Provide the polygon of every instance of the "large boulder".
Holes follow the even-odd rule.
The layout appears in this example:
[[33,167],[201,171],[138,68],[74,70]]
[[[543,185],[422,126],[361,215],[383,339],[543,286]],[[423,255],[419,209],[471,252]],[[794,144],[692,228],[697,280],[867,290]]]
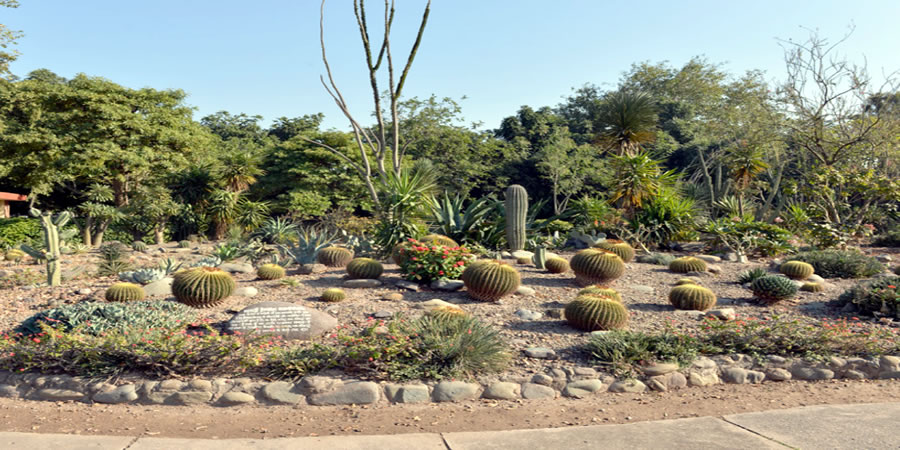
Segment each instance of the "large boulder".
[[262,302],[248,306],[231,318],[225,326],[225,331],[229,333],[237,332],[243,334],[255,333],[281,336],[285,339],[298,340],[307,340],[324,333],[336,327],[338,323],[336,319],[328,314],[296,304],[284,302]]

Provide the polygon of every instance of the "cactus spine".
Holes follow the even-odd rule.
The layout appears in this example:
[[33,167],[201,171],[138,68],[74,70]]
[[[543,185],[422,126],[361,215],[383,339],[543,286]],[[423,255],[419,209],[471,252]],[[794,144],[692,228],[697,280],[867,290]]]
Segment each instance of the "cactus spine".
[[537,246],[535,250],[534,254],[532,258],[532,261],[537,269],[545,269],[547,260],[546,251],[545,247],[541,246]]
[[510,251],[516,251],[524,249],[526,237],[526,232],[525,228],[527,215],[528,203],[527,191],[521,185],[513,185],[508,187],[505,193],[506,235]]
[[29,212],[31,216],[40,218],[42,226],[42,232],[46,249],[42,250],[38,250],[24,244],[20,248],[34,258],[40,260],[45,260],[47,265],[47,283],[51,286],[57,286],[61,284],[60,250],[59,233],[59,229],[65,226],[71,218],[70,212],[63,212],[55,216],[51,216],[49,212],[42,212],[32,207]]

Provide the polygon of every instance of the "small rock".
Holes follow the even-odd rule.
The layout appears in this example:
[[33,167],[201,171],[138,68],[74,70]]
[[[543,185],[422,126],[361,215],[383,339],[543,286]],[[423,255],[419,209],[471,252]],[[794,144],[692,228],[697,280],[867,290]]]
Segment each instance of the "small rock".
[[860,371],[856,370],[848,370],[843,373],[843,378],[855,380],[860,380],[865,379],[867,378],[866,374]]
[[304,396],[294,392],[295,387],[294,384],[283,381],[276,381],[268,384],[263,387],[262,392],[265,397],[273,402],[285,404],[296,404],[303,400]]
[[104,392],[99,392],[92,397],[93,401],[98,403],[113,404],[125,403],[137,400],[139,396],[136,392],[136,386],[133,384],[126,384],[118,387],[112,390]]
[[383,284],[380,280],[368,279],[351,279],[343,281],[343,286],[349,288],[375,288],[380,286]]
[[299,384],[299,387],[303,392],[312,394],[319,393],[328,392],[336,389],[343,385],[343,381],[339,379],[326,376],[315,376],[307,376],[302,378]]
[[515,292],[514,294],[520,296],[533,296],[536,292],[535,290],[526,286],[519,286],[519,287]]
[[227,272],[234,273],[255,273],[255,270],[251,264],[245,263],[224,263],[219,265],[219,269]]
[[393,317],[393,313],[389,311],[385,310],[374,312],[373,317],[377,319],[388,319],[392,317]]
[[687,386],[687,379],[681,372],[672,372],[667,374],[651,377],[649,378],[647,383],[649,387],[655,390],[664,392],[669,390],[680,389]]
[[765,371],[766,379],[773,381],[786,381],[791,380],[792,376],[790,372],[785,369],[781,368],[772,368]]
[[722,260],[719,256],[709,255],[697,255],[696,258],[700,259],[708,263],[714,263],[722,261]]
[[558,396],[558,392],[551,387],[533,383],[526,383],[522,385],[522,397],[526,399],[533,399],[554,398]]
[[880,262],[885,263],[889,263],[893,261],[893,259],[891,255],[887,254],[881,254],[876,256],[876,259]]
[[255,297],[258,293],[258,289],[254,287],[250,286],[244,286],[246,287],[241,287],[235,290],[233,295],[243,297]]
[[303,264],[298,267],[297,273],[303,275],[315,274],[325,272],[328,268],[323,264]]
[[724,321],[730,321],[736,319],[736,311],[732,308],[720,308],[708,311],[705,315],[706,317],[713,318]]
[[402,301],[404,298],[402,293],[396,292],[386,293],[383,297],[382,295],[382,300],[389,301]]
[[430,289],[445,291],[457,291],[464,287],[464,282],[457,280],[434,280],[430,285]]
[[53,401],[74,401],[83,399],[86,395],[83,393],[78,391],[63,389],[54,389],[40,389],[35,394],[36,397],[42,400]]
[[172,295],[172,289],[171,287],[174,279],[170,277],[166,277],[148,284],[143,287],[146,297],[166,297]]
[[439,308],[449,308],[462,309],[458,305],[451,303],[438,299],[433,299],[420,303],[418,306],[428,311]]
[[213,393],[202,391],[180,391],[182,392],[177,392],[168,398],[168,402],[180,405],[196,405],[208,403],[212,398]]
[[313,395],[308,398],[310,404],[319,406],[324,405],[370,404],[379,401],[381,390],[378,384],[373,382],[352,382],[342,386],[335,391]]
[[537,320],[541,319],[543,315],[539,312],[534,312],[530,310],[526,309],[520,309],[513,313],[521,319],[530,321]]
[[521,394],[521,385],[517,383],[507,382],[495,382],[488,386],[485,390],[482,396],[484,398],[502,400],[512,400],[520,398]]
[[587,380],[580,380],[571,382],[566,385],[562,393],[564,396],[578,399],[587,397],[598,392],[602,392],[604,389],[604,385],[600,380],[594,379]]
[[541,359],[555,359],[556,355],[555,351],[551,349],[542,347],[531,347],[524,350],[525,355],[532,358]]
[[761,372],[749,370],[737,367],[729,367],[722,370],[721,378],[725,383],[740,384],[757,384],[763,381],[765,374]]
[[652,294],[656,291],[653,287],[641,285],[633,285],[635,286],[631,286],[631,289],[637,292],[647,294]]
[[480,385],[475,383],[468,383],[460,381],[443,381],[434,386],[433,396],[433,400],[437,402],[452,402],[475,398],[480,390]]
[[714,385],[719,384],[720,380],[717,374],[711,371],[709,372],[705,371],[692,371],[689,373],[688,380],[690,386],[700,387]]
[[224,394],[219,401],[221,404],[228,405],[239,405],[244,404],[251,403],[255,401],[255,397],[247,393],[231,391]]
[[419,284],[411,281],[405,280],[399,280],[394,283],[397,287],[415,292],[419,292],[420,288]]
[[511,253],[511,257],[516,259],[521,258],[533,258],[534,254],[533,252],[522,250],[518,250]]
[[722,271],[721,267],[717,265],[709,264],[707,267],[707,271],[714,274],[718,274]]
[[801,365],[795,365],[791,370],[792,377],[796,379],[814,381],[819,381],[833,379],[834,377],[834,372],[828,369],[805,367]]
[[669,373],[674,372],[678,370],[678,365],[673,363],[657,363],[647,366],[642,366],[641,369],[644,374],[648,376],[654,376],[663,375]]
[[595,369],[587,367],[576,367],[574,370],[574,375],[581,377],[587,377],[592,378],[597,376],[597,372]]
[[610,392],[623,393],[641,393],[646,391],[647,387],[644,383],[638,380],[634,379],[625,380],[617,381],[611,384],[608,389]]
[[814,274],[809,276],[805,281],[811,282],[822,283],[826,281],[824,278],[816,274]]
[[91,289],[87,288],[82,288],[77,291],[77,294],[82,295],[89,295],[93,292]]
[[400,386],[392,396],[390,397],[392,402],[397,403],[411,404],[414,403],[426,403],[430,401],[430,396],[428,386],[421,384],[412,384],[408,385]]
[[551,386],[554,382],[554,378],[548,375],[544,374],[535,374],[531,380],[532,383],[539,384],[547,386]]

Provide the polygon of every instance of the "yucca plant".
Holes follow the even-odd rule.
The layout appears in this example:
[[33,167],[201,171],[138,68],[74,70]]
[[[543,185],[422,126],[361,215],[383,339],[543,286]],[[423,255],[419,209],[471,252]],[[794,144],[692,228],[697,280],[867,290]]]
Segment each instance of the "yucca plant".
[[312,264],[316,263],[317,254],[320,250],[333,244],[337,238],[337,234],[333,232],[328,232],[312,227],[298,229],[297,237],[297,241],[290,246],[282,244],[279,248],[282,258],[287,257],[291,259],[297,264]]
[[283,217],[268,218],[264,223],[251,234],[251,237],[255,237],[260,239],[264,242],[270,244],[288,244],[296,240],[299,230],[298,226],[292,222],[291,218]]

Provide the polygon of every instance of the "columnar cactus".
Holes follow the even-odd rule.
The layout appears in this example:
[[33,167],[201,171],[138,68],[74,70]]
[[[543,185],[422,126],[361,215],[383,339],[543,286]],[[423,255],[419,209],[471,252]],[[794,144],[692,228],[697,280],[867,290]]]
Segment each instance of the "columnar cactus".
[[668,266],[671,271],[678,273],[700,272],[704,272],[707,270],[707,266],[706,262],[696,257],[687,256],[673,260]]
[[557,257],[546,259],[545,266],[547,271],[554,274],[559,274],[568,272],[570,269],[569,263],[565,259]]
[[810,277],[814,272],[814,267],[810,264],[800,261],[787,261],[780,266],[780,272],[792,279],[803,280]]
[[353,259],[354,255],[352,251],[348,249],[340,247],[331,247],[327,247],[320,250],[317,255],[317,262],[329,267],[344,267]]
[[580,290],[577,294],[577,296],[581,296],[587,294],[599,295],[603,296],[608,297],[618,302],[622,303],[622,299],[620,294],[614,289],[607,287],[599,285],[589,286]]
[[286,274],[285,270],[282,266],[275,264],[265,264],[260,266],[257,270],[257,278],[264,280],[275,280],[283,278]]
[[603,242],[597,243],[594,247],[610,251],[618,255],[626,263],[630,262],[634,259],[635,253],[634,249],[628,244],[623,241],[610,239]]
[[381,263],[371,258],[356,258],[349,262],[346,267],[350,279],[378,279],[383,272],[383,267]]
[[346,297],[344,291],[338,288],[328,288],[323,291],[321,298],[323,301],[331,303],[343,301]]
[[235,281],[228,273],[213,267],[198,267],[192,269],[184,270],[176,273],[173,278],[172,289],[173,294],[179,302],[195,308],[200,308],[216,306],[233,293],[235,286]]
[[484,260],[475,262],[466,267],[461,276],[469,295],[478,300],[494,302],[507,295],[511,294],[517,290],[521,282],[520,276],[516,269],[500,261],[492,260]]
[[532,261],[537,269],[545,269],[546,265],[547,258],[546,253],[546,248],[542,246],[536,246],[532,259]]
[[505,193],[506,235],[510,251],[516,251],[524,249],[526,237],[526,225],[528,205],[528,198],[526,189],[519,185],[513,185],[508,187]]
[[685,310],[707,311],[715,306],[717,299],[715,294],[710,290],[704,287],[694,284],[684,284],[673,288],[670,292],[668,298],[670,302],[676,309]]
[[579,296],[565,307],[565,319],[571,326],[584,331],[590,331],[620,329],[626,326],[628,321],[628,311],[622,303],[601,295],[587,294]]
[[622,276],[625,271],[625,265],[621,258],[610,252],[599,249],[584,249],[575,254],[569,263],[576,276],[576,282],[582,285],[597,284],[606,284]]
[[756,297],[757,297],[764,303],[770,304],[791,298],[797,293],[798,287],[790,279],[779,276],[770,276],[760,277],[751,284],[751,289]]
[[145,293],[142,287],[136,284],[125,282],[121,283],[117,283],[107,288],[105,295],[105,299],[110,302],[126,302],[139,301],[144,299]]
[[51,216],[50,212],[42,212],[32,207],[29,211],[31,216],[40,218],[42,227],[45,249],[39,250],[33,248],[27,245],[22,245],[20,249],[27,253],[34,258],[40,260],[45,260],[47,267],[47,283],[51,286],[57,286],[61,284],[60,250],[59,233],[59,229],[65,226],[71,218],[70,212],[63,212],[55,216]]

